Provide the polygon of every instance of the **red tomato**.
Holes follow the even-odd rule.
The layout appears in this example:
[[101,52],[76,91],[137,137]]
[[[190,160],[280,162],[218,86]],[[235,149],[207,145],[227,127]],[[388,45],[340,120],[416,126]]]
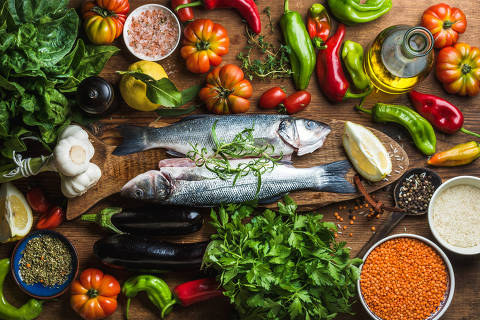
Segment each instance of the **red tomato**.
[[221,67],[218,67],[213,70],[207,75],[206,86],[199,91],[199,98],[205,103],[208,110],[217,114],[243,113],[248,111],[250,104],[248,100],[252,95],[253,88],[250,82],[244,78],[244,72],[237,66],[232,64],[228,64]]
[[101,270],[90,268],[83,271],[79,279],[74,281],[71,286],[71,297],[70,302],[73,309],[85,320],[91,320],[104,319],[113,313],[117,307],[117,296],[120,292],[121,288],[117,280],[112,275],[104,274]]
[[218,66],[222,61],[222,56],[228,53],[229,49],[229,40],[226,29],[222,26],[208,19],[197,19],[187,25],[184,30],[183,46],[180,51],[182,58],[186,60],[186,66],[189,71],[195,73],[204,73],[209,71],[211,66]]
[[275,108],[284,101],[287,97],[287,95],[283,89],[279,87],[274,87],[270,89],[263,93],[259,101],[259,107],[265,109],[271,109]]
[[443,2],[432,6],[426,9],[422,17],[422,25],[428,29],[433,34],[435,41],[435,48],[441,48],[455,44],[458,38],[458,34],[465,32],[467,21],[464,13],[458,8],[453,8]]
[[311,100],[311,95],[309,92],[305,91],[297,91],[297,92],[287,97],[284,102],[284,106],[287,113],[290,114],[296,113],[303,110],[304,109],[310,104]]

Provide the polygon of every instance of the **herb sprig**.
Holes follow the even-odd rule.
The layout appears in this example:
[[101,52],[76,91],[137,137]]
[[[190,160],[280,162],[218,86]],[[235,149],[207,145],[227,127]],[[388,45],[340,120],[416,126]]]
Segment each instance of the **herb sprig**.
[[336,228],[333,222],[322,222],[322,215],[310,213],[301,215],[296,212],[297,206],[291,198],[285,196],[284,203],[278,203],[278,212],[267,210],[251,219],[256,206],[251,204],[233,204],[211,211],[212,224],[218,233],[214,234],[204,256],[203,267],[210,267],[218,271],[218,280],[224,290],[224,295],[229,297],[242,319],[332,319],[339,313],[351,313],[351,300],[356,294],[356,282],[360,276],[358,266],[363,260],[349,258],[349,249],[345,247],[345,243],[336,243],[334,235]]
[[[247,52],[241,52],[237,55],[237,59],[241,61],[241,66],[246,76],[251,80],[255,78],[263,79],[267,78],[274,79],[291,77],[292,72],[289,60],[290,49],[288,46],[281,44],[277,47],[271,43],[266,41],[264,35],[257,35],[253,33],[246,26],[247,45],[245,48]],[[260,59],[254,57],[255,55],[260,56]]]
[[[212,131],[211,136],[215,145],[213,155],[204,147],[201,148],[197,145],[191,145],[192,150],[188,152],[186,156],[195,162],[195,166],[206,168],[217,175],[220,179],[227,180],[233,178],[233,185],[241,178],[251,173],[258,178],[257,193],[260,191],[262,175],[272,170],[278,162],[282,159],[282,155],[276,157],[272,156],[275,150],[273,144],[261,143],[253,137],[254,123],[251,128],[246,128],[235,136],[231,142],[222,141],[217,137],[216,130],[217,120],[212,126]],[[243,159],[253,157],[250,161],[241,163],[234,167],[230,163],[229,159]]]

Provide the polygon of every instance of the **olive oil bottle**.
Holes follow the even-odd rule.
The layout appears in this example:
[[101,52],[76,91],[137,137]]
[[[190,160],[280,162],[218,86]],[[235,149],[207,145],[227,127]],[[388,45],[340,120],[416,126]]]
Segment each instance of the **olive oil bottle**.
[[434,39],[431,33],[426,29],[422,27],[412,27],[404,25],[395,25],[384,30],[380,33],[369,47],[366,55],[364,59],[364,68],[367,75],[378,90],[388,94],[401,94],[409,91],[418,83],[426,77],[433,67],[434,57],[433,47],[434,43]]

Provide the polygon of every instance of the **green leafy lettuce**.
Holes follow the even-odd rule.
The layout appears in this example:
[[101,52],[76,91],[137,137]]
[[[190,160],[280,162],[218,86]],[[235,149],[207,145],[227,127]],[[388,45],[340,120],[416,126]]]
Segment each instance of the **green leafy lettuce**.
[[286,197],[283,203],[278,203],[278,212],[266,209],[262,214],[251,217],[256,207],[252,205],[229,205],[211,213],[212,223],[218,233],[213,235],[204,257],[204,266],[216,269],[219,273],[218,280],[238,312],[241,319],[332,319],[339,313],[351,313],[351,299],[355,296],[356,282],[359,276],[358,266],[363,260],[349,258],[349,251],[344,242],[336,243],[334,235],[337,227],[331,222],[322,222],[322,215],[310,213],[301,215],[296,212],[297,207],[291,198]]
[[12,158],[13,151],[18,152],[27,151],[23,141],[24,137],[36,137],[45,145],[51,144],[56,141],[58,131],[71,122],[74,99],[66,94],[75,91],[78,84],[85,78],[98,74],[112,55],[119,50],[113,46],[95,46],[85,45],[82,39],[77,39],[79,24],[79,18],[74,9],[68,9],[68,0],[0,0],[0,141],[1,149],[0,164],[7,162]]

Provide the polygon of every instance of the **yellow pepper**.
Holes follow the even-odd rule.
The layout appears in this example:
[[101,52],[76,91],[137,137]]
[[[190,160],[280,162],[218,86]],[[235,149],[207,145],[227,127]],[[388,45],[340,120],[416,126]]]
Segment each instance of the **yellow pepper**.
[[448,150],[434,154],[427,162],[429,165],[436,166],[457,166],[469,164],[479,157],[480,157],[480,143],[473,141],[461,144],[460,144]]

